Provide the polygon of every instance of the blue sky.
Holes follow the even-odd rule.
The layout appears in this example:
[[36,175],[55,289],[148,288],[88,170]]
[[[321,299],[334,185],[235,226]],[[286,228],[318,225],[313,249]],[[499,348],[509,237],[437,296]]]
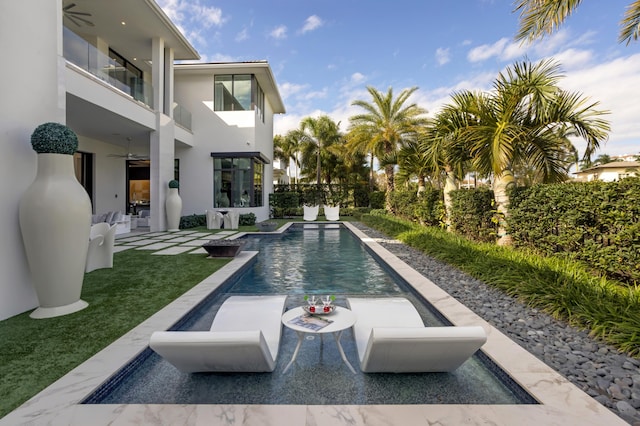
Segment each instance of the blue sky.
[[[555,34],[534,44],[522,44],[513,40],[519,23],[511,0],[454,0],[450,1],[410,0],[228,0],[156,0],[201,55],[201,62],[268,60],[273,71],[288,113],[275,117],[275,134],[282,134],[298,126],[303,117],[327,114],[345,130],[350,116],[360,111],[350,105],[356,99],[370,101],[367,85],[384,92],[391,86],[396,94],[409,87],[419,87],[412,100],[433,114],[449,100],[452,92],[463,89],[489,90],[498,73],[514,62],[526,57],[531,61],[552,57],[561,63],[565,76],[560,85],[569,90],[578,91],[601,103],[599,109],[608,110],[612,129],[609,140],[596,154],[640,154],[640,41],[626,45],[617,43],[619,22],[630,0],[586,0]],[[574,144],[582,151],[584,144],[577,139]]]

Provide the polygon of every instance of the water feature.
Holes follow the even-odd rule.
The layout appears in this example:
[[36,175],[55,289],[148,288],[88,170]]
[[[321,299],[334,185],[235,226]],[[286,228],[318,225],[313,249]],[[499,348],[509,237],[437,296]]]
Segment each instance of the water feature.
[[[180,372],[149,349],[145,351],[86,399],[85,403],[120,404],[331,404],[511,404],[534,403],[533,399],[480,353],[452,373],[400,374],[352,374],[343,363],[330,336],[307,338],[296,361],[290,370],[283,374],[283,369],[290,359],[297,339],[293,331],[284,327],[277,367],[273,373],[237,374],[186,374]],[[346,306],[345,298],[349,296],[372,296],[401,295],[411,300],[420,313],[426,325],[442,325],[442,318],[407,286],[399,276],[379,263],[349,231],[337,225],[294,225],[285,234],[249,237],[243,250],[259,250],[259,256],[244,271],[211,295],[171,329],[181,330],[207,330],[220,304],[231,294],[288,294],[287,309],[301,305],[305,294],[334,294],[337,305]],[[353,336],[350,330],[342,336],[342,344],[349,361],[357,370],[358,360]]]

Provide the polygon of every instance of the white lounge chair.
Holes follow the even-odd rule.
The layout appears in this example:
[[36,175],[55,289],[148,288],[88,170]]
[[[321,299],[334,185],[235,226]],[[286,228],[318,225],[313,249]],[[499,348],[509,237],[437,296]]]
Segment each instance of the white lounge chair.
[[221,225],[223,222],[223,216],[220,212],[213,210],[206,210],[206,217],[207,229],[220,229]]
[[354,328],[354,334],[362,371],[367,373],[382,372],[398,373],[411,372],[451,372],[460,366],[469,358],[485,343],[487,338],[484,329],[479,326],[457,326],[425,327],[419,314],[413,305],[406,298],[397,297],[393,298],[348,298],[349,308],[358,316]]
[[309,206],[304,204],[303,209],[303,217],[304,221],[315,221],[317,218],[319,211],[319,205]]
[[238,229],[239,225],[239,213],[236,211],[228,211],[224,216],[223,220],[225,229]]
[[108,268],[113,268],[113,258],[114,246],[117,224],[110,225],[104,221],[91,226],[90,237],[85,267],[85,272],[90,272],[97,269]]
[[339,215],[340,207],[339,205],[335,206],[329,206],[325,205],[324,208],[324,212],[326,220],[331,221],[339,221]]
[[186,372],[271,372],[275,369],[282,329],[281,319],[287,295],[277,295],[275,296],[231,296],[221,305],[214,319],[210,331],[170,331],[154,332],[150,339],[150,347],[179,370]]

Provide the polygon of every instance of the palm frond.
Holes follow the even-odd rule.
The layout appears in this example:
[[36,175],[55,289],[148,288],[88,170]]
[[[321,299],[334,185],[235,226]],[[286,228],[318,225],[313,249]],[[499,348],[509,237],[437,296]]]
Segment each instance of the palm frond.
[[634,41],[638,40],[640,33],[640,0],[636,0],[629,5],[626,10],[622,21],[621,22],[621,27],[618,40],[620,43],[625,42],[628,46],[632,40]]

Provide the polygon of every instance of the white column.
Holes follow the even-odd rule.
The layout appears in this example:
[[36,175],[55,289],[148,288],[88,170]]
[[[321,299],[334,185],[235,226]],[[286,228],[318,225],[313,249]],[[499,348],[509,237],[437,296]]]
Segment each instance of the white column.
[[[165,204],[169,181],[173,179],[175,150],[175,132],[174,123],[170,116],[163,112],[167,101],[172,101],[173,95],[166,92],[167,84],[172,88],[173,79],[172,72],[172,64],[167,66],[164,59],[173,58],[173,53],[166,55],[163,39],[154,38],[152,44],[152,71],[154,102],[154,108],[156,112],[156,130],[150,133],[150,188],[151,208],[150,231],[165,231],[167,227]],[[168,70],[171,76],[167,75]]]
[[65,123],[66,115],[65,61],[62,55],[62,0],[32,0],[28,1],[2,1],[0,17],[0,50],[5,58],[10,58],[10,64],[4,61],[0,81],[0,146],[2,150],[0,157],[0,179],[5,183],[0,190],[0,220],[2,224],[2,235],[0,243],[0,321],[38,306],[37,298],[32,285],[19,226],[18,213],[19,201],[36,176],[37,156],[30,146],[30,135],[39,124],[51,121]]

